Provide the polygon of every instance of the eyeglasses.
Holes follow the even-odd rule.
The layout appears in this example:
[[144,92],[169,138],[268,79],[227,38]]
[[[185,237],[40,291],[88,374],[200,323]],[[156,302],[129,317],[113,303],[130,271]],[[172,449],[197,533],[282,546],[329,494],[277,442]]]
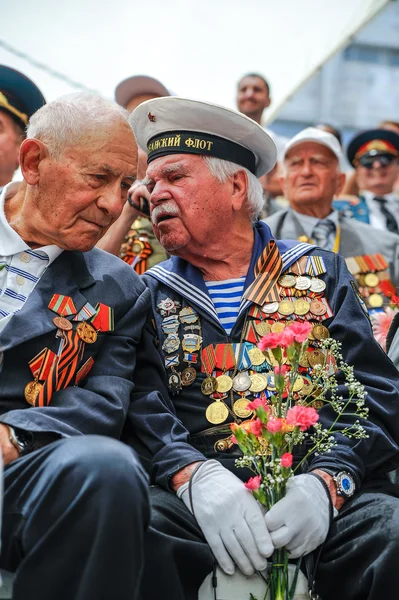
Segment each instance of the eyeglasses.
[[367,155],[361,156],[358,160],[358,164],[359,164],[367,169],[371,169],[376,161],[378,161],[381,167],[385,167],[389,165],[394,161],[397,160],[397,157],[389,153],[385,154],[381,154],[372,156],[373,155]]

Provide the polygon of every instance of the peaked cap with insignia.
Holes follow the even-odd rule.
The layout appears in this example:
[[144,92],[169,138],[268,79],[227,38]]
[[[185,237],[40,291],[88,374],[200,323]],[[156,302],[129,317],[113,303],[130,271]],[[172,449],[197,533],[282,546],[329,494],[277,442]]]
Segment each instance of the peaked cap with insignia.
[[227,108],[206,102],[177,97],[163,97],[142,102],[132,113],[130,119],[138,144],[148,155],[148,161],[171,154],[198,154],[227,160],[245,167],[257,177],[269,172],[276,163],[277,151],[275,143],[262,127],[243,114]]
[[348,147],[347,152],[348,159],[353,166],[356,166],[359,158],[366,155],[371,156],[377,156],[383,154],[391,154],[395,156],[399,156],[399,135],[393,131],[382,129],[375,129],[362,132],[354,137],[351,141]]
[[25,129],[30,117],[40,108],[45,104],[45,98],[39,89],[30,79],[20,72],[4,65],[0,65],[0,109],[8,112],[19,125]]

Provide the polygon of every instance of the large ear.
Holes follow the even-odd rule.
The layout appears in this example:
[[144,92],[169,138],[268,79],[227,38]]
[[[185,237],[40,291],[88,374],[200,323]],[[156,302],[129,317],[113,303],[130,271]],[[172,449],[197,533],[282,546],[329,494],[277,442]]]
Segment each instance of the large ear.
[[232,202],[233,210],[239,211],[242,207],[246,201],[247,197],[248,189],[248,178],[246,172],[243,170],[235,172],[232,178],[233,189]]
[[48,151],[46,145],[39,140],[30,138],[23,141],[20,148],[19,160],[22,173],[27,184],[31,185],[35,185],[39,182],[40,172],[39,166],[41,161],[48,156]]
[[337,183],[336,188],[335,195],[338,196],[340,195],[342,191],[346,181],[346,177],[345,173],[339,173],[337,179]]

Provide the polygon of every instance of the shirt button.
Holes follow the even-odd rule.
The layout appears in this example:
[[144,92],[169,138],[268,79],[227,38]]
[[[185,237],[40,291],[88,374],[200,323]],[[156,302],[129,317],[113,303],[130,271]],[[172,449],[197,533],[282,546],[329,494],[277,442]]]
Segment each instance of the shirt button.
[[29,263],[31,259],[30,255],[24,252],[20,254],[20,260],[25,263]]
[[23,277],[24,276],[18,275],[17,274],[16,279],[17,284],[22,285],[25,283],[25,278]]

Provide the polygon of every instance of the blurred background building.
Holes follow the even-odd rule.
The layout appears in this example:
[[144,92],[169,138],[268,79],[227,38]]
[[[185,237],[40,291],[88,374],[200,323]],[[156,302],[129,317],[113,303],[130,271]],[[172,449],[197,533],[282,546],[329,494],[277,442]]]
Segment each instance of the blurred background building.
[[344,147],[355,132],[364,129],[375,127],[379,121],[388,119],[399,122],[399,0],[389,3],[379,14],[354,36],[352,41],[347,47],[331,58],[292,96],[279,112],[270,128],[277,133],[290,137],[305,127],[317,123],[330,123],[342,131]]

